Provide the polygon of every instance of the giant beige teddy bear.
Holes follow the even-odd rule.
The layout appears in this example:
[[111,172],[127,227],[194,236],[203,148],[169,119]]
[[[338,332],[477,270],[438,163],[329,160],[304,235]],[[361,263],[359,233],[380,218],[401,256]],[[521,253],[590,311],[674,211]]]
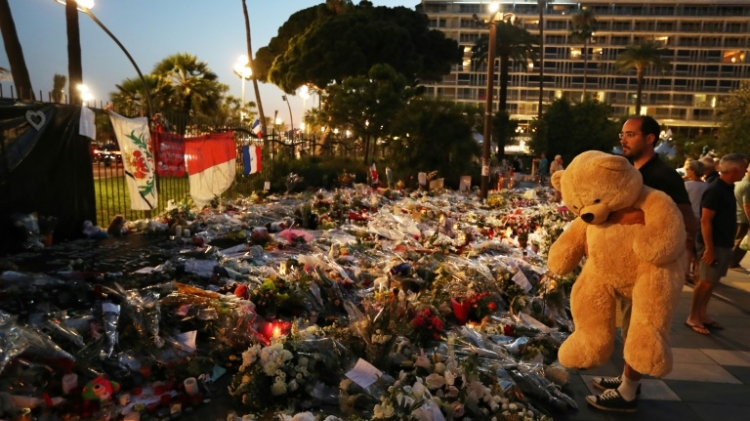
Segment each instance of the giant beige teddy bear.
[[562,275],[571,272],[587,256],[583,269],[573,286],[570,299],[575,330],[559,349],[559,360],[566,367],[584,369],[597,366],[607,361],[613,351],[616,327],[617,296],[632,298],[632,316],[624,351],[624,360],[638,372],[661,377],[671,372],[672,360],[669,333],[673,312],[683,284],[686,265],[685,241],[686,235],[681,213],[670,197],[663,192],[644,186],[640,172],[622,157],[595,151],[579,154],[565,170],[556,172],[551,179],[553,186],[561,192],[565,204],[577,217],[550,248],[548,266],[553,273]]

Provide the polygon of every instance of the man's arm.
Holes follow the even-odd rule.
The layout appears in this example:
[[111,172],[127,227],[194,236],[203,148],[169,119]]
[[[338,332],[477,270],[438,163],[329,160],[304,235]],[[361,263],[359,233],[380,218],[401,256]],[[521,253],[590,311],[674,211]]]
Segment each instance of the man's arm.
[[686,232],[687,234],[687,241],[690,249],[694,243],[696,234],[700,228],[699,221],[695,216],[692,210],[692,206],[688,203],[681,203],[677,205],[679,209],[682,214]]
[[743,205],[743,209],[745,214],[749,221],[750,219],[750,203],[744,203]]
[[709,265],[714,262],[714,246],[712,236],[712,221],[716,212],[713,210],[703,207],[701,213],[701,218],[700,222],[702,238],[705,246],[705,250],[702,257],[702,261]]

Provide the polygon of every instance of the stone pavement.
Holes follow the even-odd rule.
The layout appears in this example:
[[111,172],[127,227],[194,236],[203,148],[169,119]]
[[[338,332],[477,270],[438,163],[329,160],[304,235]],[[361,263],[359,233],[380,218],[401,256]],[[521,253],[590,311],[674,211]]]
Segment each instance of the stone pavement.
[[[609,362],[595,369],[571,373],[571,382],[568,391],[579,405],[578,411],[564,416],[555,416],[556,420],[616,421],[623,420],[656,421],[745,421],[750,420],[750,274],[730,270],[728,274],[716,288],[708,307],[709,313],[724,326],[724,330],[714,330],[707,337],[694,332],[684,324],[689,312],[692,290],[690,286],[684,286],[671,328],[674,363],[673,372],[663,378],[644,378],[638,411],[634,413],[605,412],[589,406],[585,400],[585,395],[601,392],[591,384],[593,377],[618,375],[622,373],[623,365],[621,337],[615,347],[615,353]],[[742,262],[743,267],[750,268],[750,254]]]

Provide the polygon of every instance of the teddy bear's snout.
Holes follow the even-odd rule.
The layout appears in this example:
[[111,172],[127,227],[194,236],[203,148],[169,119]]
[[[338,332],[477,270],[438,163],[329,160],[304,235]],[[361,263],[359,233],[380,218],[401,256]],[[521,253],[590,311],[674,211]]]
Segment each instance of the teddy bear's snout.
[[589,213],[582,214],[581,217],[582,220],[587,223],[591,223],[594,220],[595,216],[594,214],[589,212]]

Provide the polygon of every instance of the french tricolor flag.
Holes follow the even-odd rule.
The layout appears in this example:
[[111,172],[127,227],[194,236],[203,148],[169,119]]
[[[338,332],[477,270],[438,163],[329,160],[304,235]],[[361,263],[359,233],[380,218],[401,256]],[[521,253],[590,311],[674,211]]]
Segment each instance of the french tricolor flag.
[[243,160],[244,167],[243,174],[247,175],[261,172],[262,154],[261,147],[259,146],[244,145],[242,148]]
[[259,138],[263,138],[262,128],[260,124],[259,119],[256,119],[251,129],[254,134]]
[[234,181],[236,168],[236,157],[237,153],[233,133],[229,132],[211,134],[198,137],[185,139],[185,163],[189,176],[190,194],[196,205],[200,208],[228,189]]

